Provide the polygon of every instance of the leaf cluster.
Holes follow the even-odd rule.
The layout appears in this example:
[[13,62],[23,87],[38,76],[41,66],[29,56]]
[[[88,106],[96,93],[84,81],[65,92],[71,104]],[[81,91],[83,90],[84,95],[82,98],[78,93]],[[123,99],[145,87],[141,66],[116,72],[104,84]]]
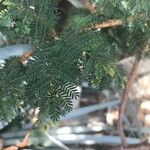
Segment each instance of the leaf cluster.
[[[72,104],[70,100],[75,97],[76,99],[79,94],[76,89],[77,86],[81,86],[84,81],[88,82],[90,86],[94,86],[101,90],[110,87],[113,81],[116,85],[115,87],[120,87],[121,82],[121,74],[119,69],[116,65],[116,62],[124,55],[131,55],[137,53],[137,47],[144,41],[148,40],[149,28],[149,5],[148,0],[143,1],[135,0],[110,0],[106,1],[100,0],[97,1],[97,13],[91,14],[82,10],[73,10],[69,17],[68,23],[63,32],[57,41],[52,38],[56,24],[59,18],[58,5],[58,1],[54,0],[34,0],[30,1],[26,0],[0,0],[1,3],[7,7],[0,11],[0,30],[11,39],[15,39],[17,43],[22,43],[31,42],[35,50],[34,55],[35,61],[29,61],[26,67],[19,63],[16,58],[12,58],[6,61],[5,66],[0,69],[0,118],[3,120],[8,120],[20,113],[20,108],[29,105],[32,107],[41,107],[41,118],[49,118],[55,121],[57,120],[63,115],[72,110]],[[96,24],[110,19],[125,19],[125,25],[110,29],[106,29],[98,31],[92,28]],[[126,23],[126,18],[131,16],[140,18]]]

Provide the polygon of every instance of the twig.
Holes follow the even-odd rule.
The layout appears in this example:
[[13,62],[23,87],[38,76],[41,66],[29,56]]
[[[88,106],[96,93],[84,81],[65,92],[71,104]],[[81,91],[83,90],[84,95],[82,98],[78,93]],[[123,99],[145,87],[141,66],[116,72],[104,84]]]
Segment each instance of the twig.
[[30,120],[30,121],[32,124],[32,125],[31,129],[27,132],[25,136],[21,142],[13,146],[7,147],[2,150],[18,150],[18,149],[27,147],[29,144],[29,139],[31,135],[32,131],[36,124],[37,123],[39,111],[40,111],[39,108],[34,108],[36,109],[31,109],[29,112],[28,116]]
[[121,140],[121,143],[123,147],[127,146],[127,145],[124,132],[123,127],[123,117],[125,110],[126,102],[128,98],[128,94],[131,88],[133,82],[136,76],[139,64],[140,64],[140,61],[138,57],[137,58],[136,56],[135,61],[132,68],[130,73],[128,77],[127,83],[123,91],[122,90],[121,101],[119,112],[119,117],[118,122],[119,132]]
[[33,56],[33,50],[31,50],[27,52],[20,57],[19,60],[22,64],[26,64],[26,62],[29,58]]
[[125,22],[129,22],[134,20],[140,17],[131,17],[133,16],[129,17],[125,20],[121,19],[114,19],[105,21],[101,23],[96,24],[95,27],[97,29],[107,28],[112,27],[119,26],[125,24]]
[[69,148],[65,145],[59,140],[47,133],[45,133],[46,137],[50,140],[55,144],[61,148],[65,150],[72,150]]

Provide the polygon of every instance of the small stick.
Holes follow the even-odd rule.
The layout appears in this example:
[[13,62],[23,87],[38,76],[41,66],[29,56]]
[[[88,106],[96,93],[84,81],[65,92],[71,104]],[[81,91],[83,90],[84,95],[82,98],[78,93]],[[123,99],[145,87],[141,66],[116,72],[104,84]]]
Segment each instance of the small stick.
[[45,133],[46,137],[50,140],[55,144],[64,150],[72,150],[70,148],[65,145],[59,140],[53,136],[47,133]]
[[40,108],[34,108],[36,109],[31,109],[28,115],[30,116],[28,116],[32,124],[32,125],[31,129],[27,132],[25,136],[21,142],[13,146],[8,147],[3,149],[4,150],[18,150],[20,148],[24,148],[28,146],[29,144],[29,139],[31,135],[32,131],[35,126],[38,119],[38,115],[40,110],[38,109]]
[[33,50],[31,50],[27,52],[22,55],[19,59],[19,61],[23,64],[25,64],[27,60],[31,57],[32,57],[33,53]]
[[126,22],[132,21],[136,19],[138,17],[128,17],[126,20],[126,21],[122,19],[114,19],[105,21],[101,23],[96,24],[94,27],[97,29],[108,28],[122,25]]

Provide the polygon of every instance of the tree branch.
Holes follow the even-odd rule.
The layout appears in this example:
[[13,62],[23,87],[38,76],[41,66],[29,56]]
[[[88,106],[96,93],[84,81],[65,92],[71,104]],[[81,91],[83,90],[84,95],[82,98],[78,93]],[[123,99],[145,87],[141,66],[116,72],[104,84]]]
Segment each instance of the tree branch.
[[107,28],[119,26],[125,24],[127,22],[133,21],[142,17],[142,15],[140,16],[136,17],[138,16],[131,16],[126,19],[127,20],[123,19],[113,19],[105,21],[101,23],[98,23],[93,27],[97,29]]
[[3,149],[4,150],[18,150],[20,148],[24,148],[28,146],[29,144],[29,139],[31,135],[32,131],[36,124],[37,123],[39,111],[40,111],[39,108],[34,108],[36,109],[30,109],[30,112],[29,110],[28,116],[32,125],[31,129],[27,132],[25,136],[21,142],[13,146],[8,147]]
[[127,145],[124,132],[123,127],[123,117],[125,110],[126,102],[128,98],[128,94],[131,88],[133,82],[136,77],[137,72],[140,62],[139,58],[137,57],[136,57],[131,71],[128,77],[127,83],[123,91],[122,90],[121,101],[119,112],[119,118],[118,122],[119,132],[121,140],[121,143],[123,147],[127,146]]

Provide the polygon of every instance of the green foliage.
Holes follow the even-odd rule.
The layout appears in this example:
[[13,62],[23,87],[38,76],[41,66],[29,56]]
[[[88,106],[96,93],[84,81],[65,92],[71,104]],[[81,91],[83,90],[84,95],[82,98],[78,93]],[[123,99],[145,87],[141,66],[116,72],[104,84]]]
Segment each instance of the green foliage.
[[[140,1],[138,0],[126,0],[122,1],[118,0],[110,0],[106,1],[102,0],[97,0],[97,13],[91,14],[82,10],[74,10],[69,17],[68,24],[65,28],[58,41],[55,41],[52,37],[53,32],[58,19],[59,19],[59,14],[57,11],[57,0],[34,0],[30,1],[26,0],[22,1],[18,0],[0,0],[0,2],[8,7],[0,12],[0,28],[7,37],[15,39],[19,43],[31,42],[34,47],[34,61],[29,61],[27,65],[25,66],[19,63],[15,57],[7,61],[5,66],[0,71],[0,119],[5,120],[9,120],[20,113],[20,108],[29,104],[32,107],[41,107],[41,117],[48,117],[54,121],[58,120],[60,116],[64,115],[72,109],[72,104],[70,99],[79,96],[75,88],[84,81],[86,81],[92,86],[96,86],[101,90],[110,87],[113,81],[115,88],[120,87],[121,81],[121,75],[120,71],[116,65],[116,63],[120,57],[120,53],[126,55],[130,55],[137,52],[137,46],[148,39],[149,31],[149,0]],[[125,20],[130,16],[136,17],[140,18],[126,23],[122,26],[101,30],[90,29],[97,23],[111,19],[116,19],[116,18]]]

